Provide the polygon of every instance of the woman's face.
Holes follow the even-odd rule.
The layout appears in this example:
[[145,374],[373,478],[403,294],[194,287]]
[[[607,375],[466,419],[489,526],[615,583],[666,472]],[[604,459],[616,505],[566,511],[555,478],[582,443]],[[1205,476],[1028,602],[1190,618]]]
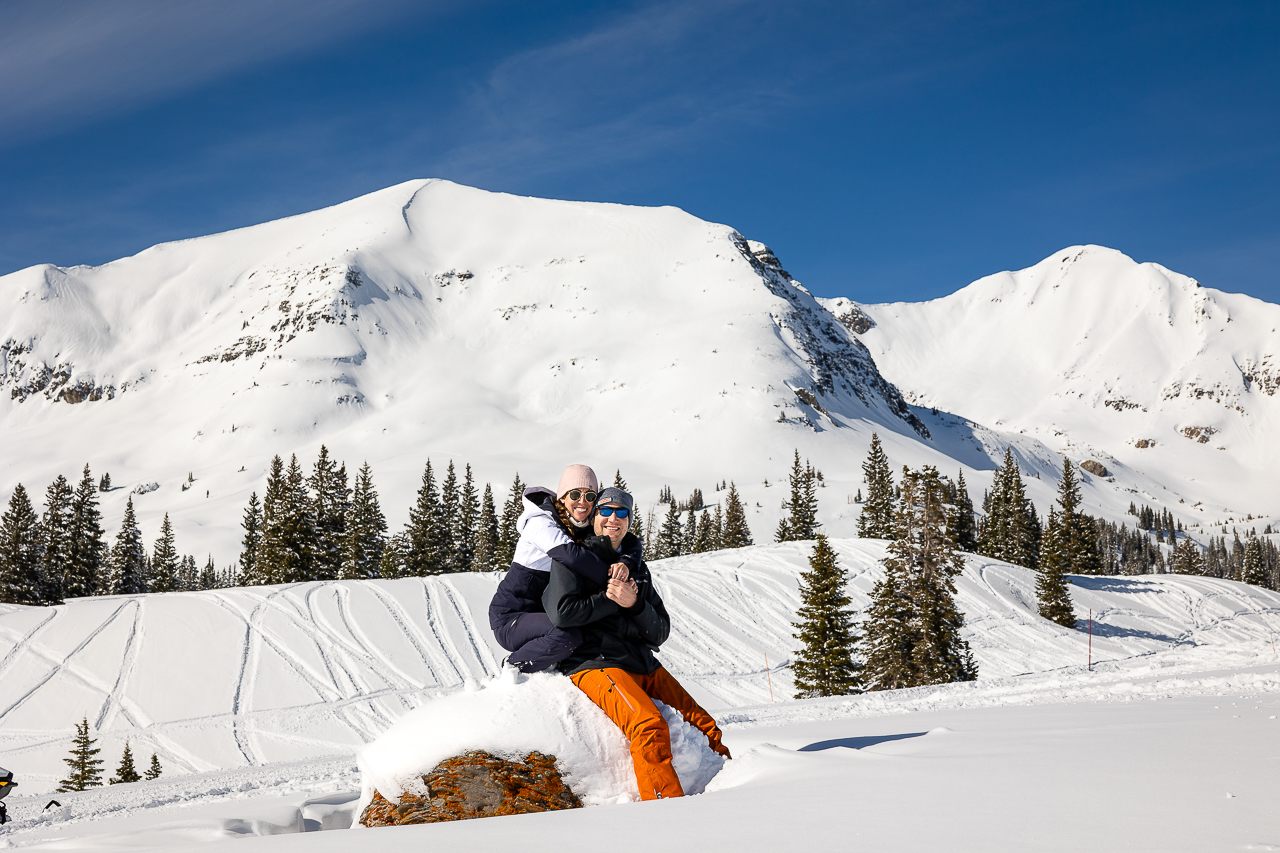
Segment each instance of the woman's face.
[[[580,524],[585,524],[591,514],[595,500],[589,501],[585,499],[588,494],[594,494],[586,490],[574,489],[564,495],[562,502],[571,519]],[[573,494],[579,494],[578,500],[573,498]]]
[[608,516],[597,513],[594,519],[594,532],[598,535],[607,535],[616,549],[629,529],[630,518],[620,519],[616,512]]

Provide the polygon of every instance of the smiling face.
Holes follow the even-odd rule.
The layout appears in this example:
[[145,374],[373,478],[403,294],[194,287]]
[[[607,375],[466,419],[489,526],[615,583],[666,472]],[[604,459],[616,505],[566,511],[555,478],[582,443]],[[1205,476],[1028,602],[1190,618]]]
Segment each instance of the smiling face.
[[[580,526],[585,526],[591,514],[594,503],[585,499],[587,491],[576,489],[565,494],[561,500],[571,520]],[[572,498],[573,492],[578,492],[579,496],[578,501]]]
[[[616,513],[606,516],[597,513],[594,518],[594,532],[598,535],[608,535],[614,548],[618,548],[623,538],[629,530],[630,518],[620,519]],[[611,507],[620,508],[615,504],[606,504]]]

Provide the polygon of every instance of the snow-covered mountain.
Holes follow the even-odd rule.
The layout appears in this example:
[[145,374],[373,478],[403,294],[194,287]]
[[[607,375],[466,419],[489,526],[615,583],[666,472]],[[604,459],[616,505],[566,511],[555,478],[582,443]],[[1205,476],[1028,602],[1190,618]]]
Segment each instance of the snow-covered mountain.
[[1022,433],[1076,459],[1092,458],[1136,489],[1135,501],[1187,502],[1174,513],[1188,520],[1264,518],[1271,522],[1279,511],[1276,486],[1280,473],[1280,306],[1210,288],[1152,262],[1139,264],[1114,249],[1076,245],[1029,268],[987,276],[949,296],[927,302],[861,305],[844,298],[821,301],[870,348],[883,372],[914,405],[944,409],[1001,430]]
[[[402,521],[426,460],[470,462],[501,490],[518,470],[527,482],[552,481],[566,463],[585,459],[609,475],[619,467],[642,495],[670,482],[678,495],[731,478],[747,487],[784,476],[793,449],[841,460],[851,479],[873,428],[915,446],[928,430],[879,372],[865,347],[784,272],[767,247],[678,210],[528,199],[433,180],[406,183],[324,210],[214,236],[161,245],[101,267],[35,267],[0,278],[0,490],[22,481],[38,495],[57,472],[72,476],[86,460],[123,488],[108,497],[107,521],[118,517],[128,490],[154,481],[160,489],[136,498],[148,537],[163,510],[173,514],[182,548],[233,558],[239,510],[275,455],[298,451],[307,465],[322,442],[353,468],[368,458],[392,521]],[[759,527],[771,530],[778,510],[771,498]]]

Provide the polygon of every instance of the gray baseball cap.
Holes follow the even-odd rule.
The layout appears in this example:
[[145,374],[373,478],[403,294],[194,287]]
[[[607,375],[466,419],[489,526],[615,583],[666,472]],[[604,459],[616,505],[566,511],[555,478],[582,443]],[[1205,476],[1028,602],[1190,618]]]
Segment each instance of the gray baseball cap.
[[613,505],[620,506],[628,510],[629,514],[634,512],[634,502],[632,496],[620,488],[610,487],[600,491],[596,504],[596,508],[603,505]]

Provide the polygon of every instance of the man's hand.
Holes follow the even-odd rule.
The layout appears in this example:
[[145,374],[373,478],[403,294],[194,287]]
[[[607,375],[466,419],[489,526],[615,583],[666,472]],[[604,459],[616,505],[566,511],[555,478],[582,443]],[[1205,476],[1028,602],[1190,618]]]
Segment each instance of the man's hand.
[[629,580],[629,569],[623,562],[616,562],[610,568],[610,575],[611,579],[623,581]]
[[626,580],[610,579],[605,596],[623,608],[633,607],[638,599],[638,587],[634,580]]

